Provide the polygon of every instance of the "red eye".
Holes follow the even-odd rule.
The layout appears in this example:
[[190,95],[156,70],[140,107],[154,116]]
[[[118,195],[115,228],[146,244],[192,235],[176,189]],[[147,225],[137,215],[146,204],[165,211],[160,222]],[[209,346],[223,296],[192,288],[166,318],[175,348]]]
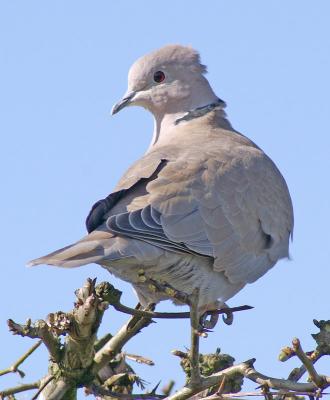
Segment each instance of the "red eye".
[[155,71],[153,78],[156,83],[160,83],[164,81],[165,79],[165,75],[163,71],[157,71],[156,73]]

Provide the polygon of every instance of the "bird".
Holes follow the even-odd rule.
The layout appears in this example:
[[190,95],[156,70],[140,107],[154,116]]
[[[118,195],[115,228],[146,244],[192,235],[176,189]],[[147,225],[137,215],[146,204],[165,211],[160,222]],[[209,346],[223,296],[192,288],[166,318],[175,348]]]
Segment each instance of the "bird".
[[141,273],[155,282],[162,283],[189,297],[198,289],[198,309],[201,313],[223,305],[248,284],[255,282],[281,259],[289,257],[289,245],[294,223],[292,203],[286,181],[272,160],[251,140],[233,128],[225,111],[226,103],[216,95],[206,77],[207,67],[201,63],[200,54],[190,46],[167,45],[138,59],[129,70],[127,92],[112,110],[112,115],[129,106],[141,106],[154,115],[154,130],[150,145],[143,156],[130,167],[110,194],[94,204],[86,220],[88,234],[76,242],[42,257],[31,261],[29,265],[47,264],[67,268],[76,267],[91,263],[99,264],[117,277],[132,284],[142,307],[172,298],[166,291],[151,290],[148,280],[141,279]]

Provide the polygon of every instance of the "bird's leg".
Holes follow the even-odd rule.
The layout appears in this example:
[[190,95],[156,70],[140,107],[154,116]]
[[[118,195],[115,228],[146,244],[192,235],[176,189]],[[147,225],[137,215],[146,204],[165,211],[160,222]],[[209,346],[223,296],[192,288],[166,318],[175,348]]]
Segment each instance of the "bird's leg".
[[[127,328],[131,330],[134,329],[135,325],[139,322],[141,321],[141,316],[137,315],[133,315],[127,326]],[[154,303],[150,303],[145,307],[141,307],[143,306],[139,303],[137,303],[136,307],[135,305],[135,310],[152,311],[154,311],[155,307],[155,305]],[[151,319],[150,316],[149,318]]]
[[[232,311],[231,311],[229,306],[228,306],[225,302],[221,308],[225,310],[225,314],[226,316],[223,315],[222,318],[224,323],[228,325],[230,325],[232,324],[234,319],[234,315]],[[227,312],[226,310],[227,308]]]
[[166,282],[159,282],[149,277],[147,277],[144,270],[141,270],[138,272],[139,276],[139,281],[147,286],[150,291],[155,292],[156,291],[165,295],[171,299],[184,304],[190,305],[190,296],[183,292],[179,291]]
[[[179,291],[166,282],[160,282],[146,276],[145,272],[142,268],[138,273],[139,282],[140,282],[147,286],[150,291],[155,292],[161,293],[165,295],[176,302],[186,304],[191,307],[192,295],[190,296],[183,292]],[[210,315],[210,310],[216,310],[229,307],[226,304],[221,302],[216,301],[214,302],[203,306],[198,308],[199,322],[199,326],[198,330],[200,335],[207,336],[207,332],[215,327],[217,323],[219,318],[219,314],[215,313]],[[233,313],[228,312],[223,320],[226,324],[230,325],[232,323]]]
[[199,293],[199,289],[195,288],[190,298],[190,312],[191,334],[191,345],[189,355],[191,367],[190,384],[192,387],[199,384],[201,380],[199,360],[199,350],[200,328],[200,315],[198,307]]
[[[207,332],[215,327],[219,319],[219,315],[218,310],[223,310],[226,316],[221,317],[226,325],[231,325],[233,322],[233,313],[226,303],[216,301],[198,308],[199,322],[198,332],[202,336],[207,336]],[[173,300],[177,303],[187,304],[191,308],[192,295],[189,295],[174,288],[166,282],[159,282],[151,278],[146,276],[145,271],[142,269],[138,271],[138,276],[139,282],[147,286],[150,291],[160,293]],[[211,313],[213,309],[215,313]]]

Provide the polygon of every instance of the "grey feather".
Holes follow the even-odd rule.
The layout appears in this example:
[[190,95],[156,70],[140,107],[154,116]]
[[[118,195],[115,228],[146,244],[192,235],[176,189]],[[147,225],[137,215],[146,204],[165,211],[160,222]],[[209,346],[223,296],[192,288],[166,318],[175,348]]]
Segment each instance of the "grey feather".
[[[111,194],[94,205],[87,218],[86,223],[89,234],[76,243],[33,261],[32,265],[46,263],[67,267],[79,266],[91,262],[96,262],[121,278],[133,283],[141,302],[160,301],[165,297],[154,293],[138,281],[138,271],[142,266],[152,278],[167,282],[177,289],[190,294],[195,286],[200,287],[201,295],[200,302],[203,308],[217,300],[225,301],[246,285],[256,280],[274,266],[278,260],[288,256],[289,239],[293,229],[293,211],[289,192],[284,179],[274,164],[260,148],[247,138],[233,129],[224,112],[225,103],[218,101],[204,75],[205,69],[200,63],[198,53],[192,49],[180,46],[168,46],[137,61],[130,70],[128,91],[130,102],[145,106],[153,112],[156,122],[153,140],[147,153],[130,167]],[[149,83],[154,71],[164,70],[169,80],[166,85]],[[115,110],[123,107],[121,101]]]

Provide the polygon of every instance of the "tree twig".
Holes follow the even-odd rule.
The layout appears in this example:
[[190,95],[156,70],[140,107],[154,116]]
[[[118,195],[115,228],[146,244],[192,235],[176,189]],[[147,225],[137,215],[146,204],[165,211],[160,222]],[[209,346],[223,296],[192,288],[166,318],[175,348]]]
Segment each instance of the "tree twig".
[[112,334],[108,333],[106,334],[95,342],[94,347],[95,351],[97,351],[105,345],[113,336]]
[[137,355],[124,352],[123,354],[125,358],[129,359],[141,364],[145,364],[150,366],[154,366],[155,364],[153,361],[147,358]]
[[31,400],[36,400],[40,394],[45,388],[54,378],[54,376],[50,375],[50,376],[45,378],[40,384],[39,390],[37,392],[32,398]]
[[95,395],[102,396],[109,396],[115,398],[129,400],[134,400],[143,399],[148,400],[163,399],[166,397],[163,395],[158,395],[154,393],[135,394],[131,394],[117,393],[100,386],[94,384],[89,388],[91,389],[93,394]]
[[[278,390],[284,390],[300,392],[315,392],[318,388],[313,382],[301,383],[297,382],[293,382],[286,379],[282,379],[274,378],[267,376],[256,371],[254,368],[250,367],[250,368],[244,370],[243,375],[247,378],[261,385],[266,385],[270,388]],[[330,386],[330,377],[324,377],[323,389]]]
[[171,393],[174,387],[175,383],[175,381],[174,380],[170,380],[162,389],[162,391],[165,397],[169,396]]
[[309,375],[312,381],[317,387],[322,388],[324,384],[326,384],[324,377],[319,375],[316,370],[313,364],[313,363],[307,355],[306,355],[301,346],[300,341],[298,338],[294,338],[292,342],[293,348],[297,356],[303,364],[308,372]]
[[[117,333],[95,354],[94,360],[94,364],[92,370],[95,375],[102,368],[116,356],[121,350],[124,345],[134,336],[140,332],[140,330],[148,326],[152,321],[150,317],[144,317],[134,316],[129,319],[127,323],[123,325]],[[148,308],[152,308],[155,306],[151,306]]]
[[252,359],[245,362],[227,368],[207,377],[201,379],[200,384],[193,387],[189,384],[180,389],[172,395],[167,398],[167,400],[183,400],[188,399],[194,395],[210,387],[218,385],[225,375],[228,378],[232,377],[239,373],[243,374],[243,372],[252,366],[255,359]]
[[[190,318],[190,312],[154,312],[143,310],[139,310],[131,308],[122,304],[120,301],[122,293],[111,285],[111,296],[107,298],[108,303],[118,311],[126,314],[144,317],[149,317],[155,319],[186,319]],[[189,298],[186,294],[176,290],[166,283],[160,283],[146,276],[144,271],[142,270],[139,274],[140,281],[151,286],[153,289],[163,293],[169,297],[180,301],[181,303],[189,305]],[[227,307],[217,310],[211,310],[207,312],[207,315],[225,314],[230,317],[233,312],[248,310],[253,308],[252,306],[245,305],[231,308]]]
[[40,382],[38,380],[37,382],[28,384],[24,384],[20,385],[0,391],[0,398],[2,399],[11,395],[34,389],[38,389],[39,387]]
[[[238,400],[238,398],[251,397],[264,397],[264,393],[261,391],[255,391],[253,392],[243,392],[231,393],[213,394],[209,396],[203,398],[203,400],[210,400],[233,399]],[[280,394],[284,396],[313,396],[316,394],[313,392],[304,392],[298,391],[300,392],[292,391],[284,391],[280,393]],[[269,395],[275,396],[279,394],[279,392],[275,391],[269,391]],[[330,393],[322,393],[322,397],[324,395],[329,395]]]
[[73,382],[69,382],[63,377],[58,377],[60,378],[49,381],[44,387],[43,390],[43,398],[49,400],[60,400],[64,399],[67,400],[76,399],[76,387],[73,386]]
[[199,295],[199,289],[195,288],[191,296],[190,301],[190,312],[191,334],[191,346],[189,354],[191,369],[190,383],[192,387],[199,385],[201,380],[200,372],[199,359],[199,341],[200,337],[199,332],[199,317],[198,313]]
[[[115,304],[111,304],[116,310],[126,314],[138,316],[143,317],[149,317],[155,319],[186,319],[190,318],[190,312],[150,312],[143,310],[137,310],[126,306],[119,302]],[[253,307],[248,305],[239,306],[230,308],[224,308],[217,310],[211,310],[206,312],[207,315],[226,314],[231,313],[253,309]]]
[[[118,305],[121,293],[105,281],[95,287],[95,280],[88,279],[83,288],[76,291],[77,300],[74,309],[68,313],[59,312],[49,315],[47,321],[40,320],[32,324],[30,319],[26,324],[18,324],[11,320],[7,321],[12,333],[33,338],[40,338],[46,345],[50,354],[49,375],[35,383],[17,386],[0,392],[0,398],[28,390],[40,388],[34,398],[35,400],[41,392],[46,400],[77,399],[77,388],[86,385],[90,388],[94,385],[106,395],[118,398],[156,400],[164,397],[156,393],[157,387],[150,393],[134,395],[121,393],[115,393],[111,391],[124,376],[129,375],[129,384],[118,385],[131,393],[133,384],[137,382],[138,377],[134,380],[132,371],[115,367],[120,360],[117,356],[121,353],[121,360],[125,364],[124,357],[151,365],[152,361],[140,356],[122,353],[123,346],[144,328],[153,322],[152,318],[184,318],[191,317],[191,350],[187,353],[177,351],[173,353],[187,360],[182,360],[183,368],[190,378],[185,386],[172,395],[167,391],[168,400],[184,400],[195,396],[208,389],[204,394],[213,393],[218,388],[218,392],[209,396],[209,400],[232,398],[238,399],[243,396],[253,395],[248,393],[225,393],[237,390],[236,380],[241,381],[244,377],[262,386],[265,390],[252,394],[263,396],[271,400],[273,395],[289,396],[302,394],[314,399],[324,394],[323,390],[330,386],[330,377],[318,374],[312,364],[322,356],[330,353],[329,321],[319,321],[320,333],[313,335],[317,343],[316,351],[306,354],[302,349],[298,339],[293,340],[293,350],[283,355],[284,359],[296,355],[303,364],[294,377],[297,381],[307,369],[312,382],[301,383],[288,379],[278,379],[267,376],[255,370],[253,366],[254,359],[232,366],[233,359],[220,370],[215,366],[216,354],[199,355],[199,338],[198,289],[188,300],[180,292],[172,294],[173,288],[165,284],[161,287],[168,295],[185,301],[190,307],[190,313],[154,313],[152,304],[145,310],[138,309],[128,312],[134,314],[114,336],[108,334],[97,342],[96,337],[104,312],[110,303]],[[0,376],[12,372],[19,371],[18,366],[40,345],[40,341],[10,367],[0,372]],[[209,315],[239,311],[252,307],[246,306],[210,311]],[[102,368],[110,370],[110,375],[101,377]],[[109,389],[99,383],[104,381],[110,383]],[[68,334],[61,343],[59,335]],[[236,386],[228,384],[232,379]],[[118,379],[114,386],[113,379]]]
[[35,344],[24,354],[11,366],[5,369],[0,371],[0,376],[10,373],[13,373],[18,372],[21,378],[24,378],[25,374],[24,372],[17,368],[41,345],[42,341],[43,340],[40,340]]
[[[218,385],[222,378],[225,376],[229,378],[239,373],[246,377],[248,379],[262,386],[265,386],[271,389],[282,390],[289,392],[298,392],[311,393],[315,394],[318,389],[313,382],[307,383],[302,383],[294,382],[284,379],[279,379],[267,376],[255,370],[253,366],[255,359],[251,359],[243,363],[232,366],[210,376],[202,379],[199,385],[193,387],[189,384],[167,398],[167,400],[184,400],[212,386]],[[330,377],[324,377],[322,389],[330,386]]]
[[[300,367],[296,368],[293,369],[290,373],[288,377],[288,380],[294,381],[296,382],[300,380],[307,370],[304,364],[303,363]],[[313,364],[315,364],[320,358],[324,356],[324,354],[316,352],[313,352],[313,354],[315,354],[313,358],[310,359]]]
[[7,322],[9,329],[13,334],[23,336],[21,337],[37,338],[41,339],[46,346],[51,356],[54,360],[59,361],[59,344],[58,339],[54,335],[49,328],[48,324],[43,320],[37,320],[33,325],[29,318],[26,324],[19,324],[10,319]]

